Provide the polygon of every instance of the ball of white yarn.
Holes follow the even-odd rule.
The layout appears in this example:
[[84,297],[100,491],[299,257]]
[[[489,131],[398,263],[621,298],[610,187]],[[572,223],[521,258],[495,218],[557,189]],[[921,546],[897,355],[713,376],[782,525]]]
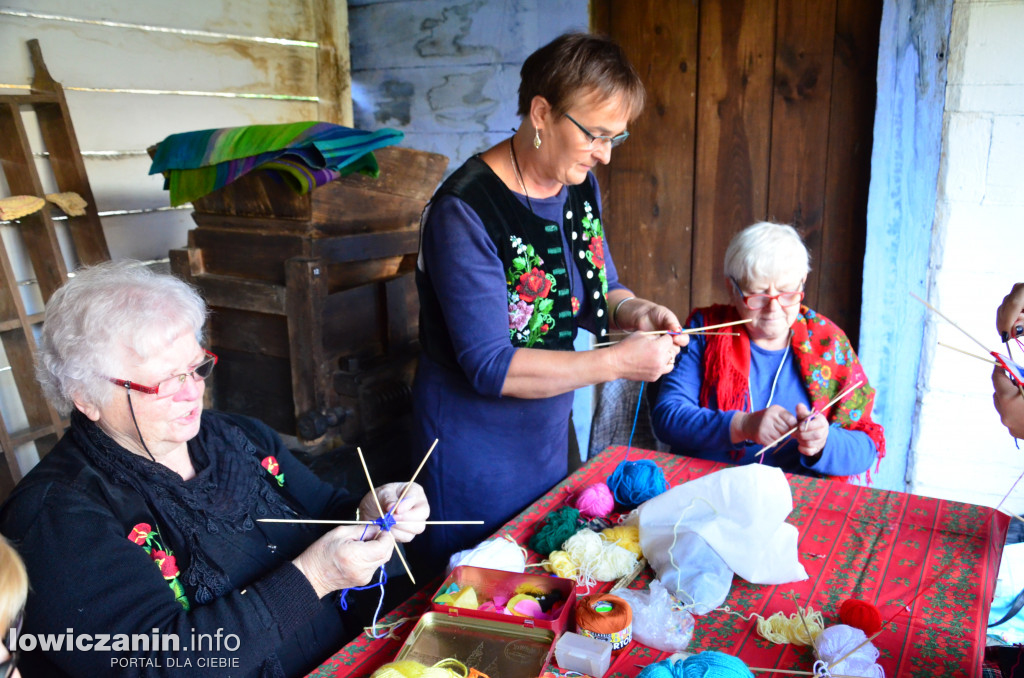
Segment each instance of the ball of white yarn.
[[613,581],[631,572],[638,562],[637,557],[630,551],[603,539],[598,533],[584,528],[568,539],[562,547],[579,569],[582,576],[588,575],[598,581]]
[[[868,678],[884,678],[884,670],[876,663],[880,653],[871,642],[866,642],[866,635],[862,630],[842,624],[825,628],[813,642],[818,659],[827,665],[827,675],[835,674]],[[836,663],[839,658],[843,661]]]
[[494,538],[482,542],[473,548],[455,553],[449,560],[448,573],[458,565],[464,565],[518,573],[525,572],[526,558],[522,549],[517,543],[505,538]]

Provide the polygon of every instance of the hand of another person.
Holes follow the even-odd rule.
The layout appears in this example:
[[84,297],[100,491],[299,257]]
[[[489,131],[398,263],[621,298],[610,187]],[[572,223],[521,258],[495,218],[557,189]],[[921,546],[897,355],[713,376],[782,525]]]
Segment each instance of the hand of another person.
[[[636,298],[630,298],[617,310],[615,321],[618,327],[632,331],[655,331],[678,332],[683,329],[676,315],[666,307],[644,299]],[[679,347],[685,347],[689,342],[689,335],[671,335],[673,343]]]
[[738,435],[733,435],[733,442],[740,442],[744,440],[752,441],[762,446],[770,444],[797,425],[797,419],[786,409],[778,405],[773,405],[765,409],[750,413],[737,412],[732,421],[731,426],[735,428]]
[[292,561],[311,584],[319,598],[333,591],[369,583],[375,571],[390,559],[395,543],[390,533],[380,532],[365,541],[359,541],[364,532],[364,526],[343,525],[332,530],[317,540]]
[[1006,342],[1011,338],[1024,335],[1024,283],[1016,283],[1010,293],[1004,297],[1003,301],[997,310],[997,316],[996,325],[1002,341]]
[[[406,543],[425,530],[424,521],[429,517],[430,509],[424,490],[419,484],[413,482],[398,508],[394,506],[409,483],[389,483],[376,488],[376,496],[385,512],[393,511],[392,516],[397,521],[410,521],[392,526],[391,532],[396,541]],[[369,520],[373,520],[379,517],[377,506],[369,492],[361,501],[359,507],[360,515]]]
[[995,408],[1000,415],[1001,422],[1015,438],[1024,438],[1024,400],[1018,388],[1010,378],[1006,375],[1001,367],[996,367],[993,372],[992,377],[994,391],[993,400]]
[[826,443],[830,428],[828,421],[824,416],[812,412],[803,403],[798,403],[796,407],[796,416],[799,423],[794,436],[798,442],[798,450],[802,455],[811,457],[820,454]]
[[616,361],[616,370],[620,377],[635,381],[644,381],[651,382],[674,370],[676,357],[680,350],[670,336],[664,335],[657,336],[653,335],[631,334],[610,349]]

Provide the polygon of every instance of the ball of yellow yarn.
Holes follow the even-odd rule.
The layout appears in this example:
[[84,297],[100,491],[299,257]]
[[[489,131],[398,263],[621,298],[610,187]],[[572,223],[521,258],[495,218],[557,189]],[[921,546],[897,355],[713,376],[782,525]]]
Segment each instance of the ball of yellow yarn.
[[557,576],[567,579],[575,580],[577,575],[577,567],[575,563],[565,551],[553,551],[549,555],[544,564],[544,568],[548,571],[553,573]]
[[824,629],[824,622],[822,613],[809,607],[804,610],[803,619],[795,612],[788,617],[782,612],[777,612],[766,619],[758,615],[757,629],[759,634],[767,640],[776,644],[812,645],[816,637],[821,634]]
[[457,660],[449,658],[441,660],[429,667],[416,661],[408,660],[389,663],[382,666],[372,674],[370,678],[466,678],[468,671],[467,667]]
[[639,529],[635,526],[616,526],[602,530],[601,533],[602,538],[623,548],[631,552],[639,558],[644,556],[639,541]]

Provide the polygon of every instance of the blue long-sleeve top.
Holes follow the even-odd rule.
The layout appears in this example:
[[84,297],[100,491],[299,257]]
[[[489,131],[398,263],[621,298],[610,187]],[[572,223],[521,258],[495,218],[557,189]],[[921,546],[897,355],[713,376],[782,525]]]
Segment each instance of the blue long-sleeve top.
[[[574,393],[531,399],[500,395],[515,350],[509,336],[509,305],[505,270],[494,242],[478,214],[461,199],[447,194],[430,205],[421,234],[420,265],[438,298],[460,370],[449,369],[421,353],[414,386],[413,403],[417,455],[439,439],[438,453],[432,454],[421,477],[435,520],[484,520],[484,525],[433,526],[429,539],[419,540],[410,550],[415,559],[435,565],[444,562],[451,553],[477,543],[564,478],[568,469],[568,428]],[[568,188],[549,198],[530,198],[528,205],[535,214],[555,224],[563,224]],[[577,323],[589,331],[590,299],[585,298],[579,266],[566,261],[572,294],[581,300]],[[606,242],[605,261],[609,291],[622,288]],[[570,238],[580,237],[578,229],[561,229],[563,252],[571,252]],[[591,173],[587,178],[600,200],[596,180]],[[515,193],[516,198],[527,205],[526,196]]]
[[[755,454],[764,446],[756,443],[732,443],[730,436],[730,424],[737,411],[725,411],[699,406],[699,394],[704,376],[704,356],[706,337],[693,334],[687,352],[681,353],[674,371],[662,378],[656,403],[652,410],[652,424],[657,438],[670,445],[673,453],[733,464],[757,463]],[[810,458],[799,453],[796,440],[792,437],[782,445],[765,453],[763,463],[780,468],[786,472],[808,475],[856,475],[868,470],[877,455],[876,445],[866,433],[844,429],[837,423],[832,423],[821,454]],[[797,403],[811,407],[804,379],[792,349],[766,350],[751,342],[750,391],[746,412],[764,410],[769,404],[781,406],[795,414]],[[702,314],[695,314],[688,326],[699,327],[705,324]]]

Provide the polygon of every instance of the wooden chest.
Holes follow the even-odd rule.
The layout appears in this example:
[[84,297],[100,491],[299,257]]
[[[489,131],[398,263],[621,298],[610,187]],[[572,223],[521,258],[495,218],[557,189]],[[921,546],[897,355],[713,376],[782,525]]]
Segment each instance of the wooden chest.
[[353,174],[299,196],[273,173],[257,171],[193,203],[196,228],[190,231],[188,247],[170,252],[173,273],[199,287],[212,310],[208,328],[211,350],[223,357],[210,387],[213,408],[256,416],[279,431],[311,442],[329,433],[349,444],[386,425],[408,407],[411,381],[418,349],[418,303],[414,280],[421,212],[442,177],[448,161],[443,155],[390,146],[375,152],[381,170],[378,179]]

